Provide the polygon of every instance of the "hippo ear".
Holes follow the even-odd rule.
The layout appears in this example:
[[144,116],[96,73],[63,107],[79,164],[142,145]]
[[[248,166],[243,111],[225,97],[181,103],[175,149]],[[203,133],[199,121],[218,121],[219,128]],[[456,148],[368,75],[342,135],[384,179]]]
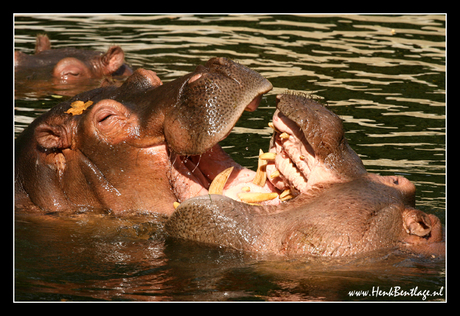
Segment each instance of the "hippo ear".
[[411,235],[415,235],[421,237],[427,236],[431,231],[432,224],[429,216],[425,213],[421,211],[414,209],[410,208],[405,210],[403,213],[403,220],[404,220],[403,224],[405,229],[407,233]]
[[124,61],[124,53],[121,47],[117,46],[111,46],[105,54],[101,56],[102,69],[103,75],[110,75],[115,72],[123,65]]
[[35,53],[36,54],[43,51],[51,49],[51,44],[49,39],[47,35],[42,34],[38,34],[36,38]]
[[45,149],[60,149],[69,148],[71,143],[71,136],[66,127],[62,125],[52,125],[45,123],[43,123],[35,128],[35,137],[39,146]]

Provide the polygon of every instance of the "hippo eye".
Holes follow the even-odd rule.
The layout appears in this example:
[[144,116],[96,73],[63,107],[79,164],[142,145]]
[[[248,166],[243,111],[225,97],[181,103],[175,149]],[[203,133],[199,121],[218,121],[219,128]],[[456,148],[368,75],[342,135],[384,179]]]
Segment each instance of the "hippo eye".
[[110,108],[106,108],[97,112],[96,115],[95,120],[98,124],[101,123],[107,122],[109,118],[115,115],[114,110],[113,112]]
[[65,73],[62,75],[67,76],[71,76],[76,77],[80,75],[80,73],[78,72],[70,72],[70,71]]
[[113,115],[112,113],[105,113],[105,114],[100,117],[99,116],[98,123],[101,123],[105,121]]
[[108,143],[117,143],[126,139],[130,135],[131,129],[128,128],[129,122],[128,124],[130,114],[129,110],[122,104],[112,99],[104,99],[97,102],[89,113],[89,118],[97,133],[98,137]]

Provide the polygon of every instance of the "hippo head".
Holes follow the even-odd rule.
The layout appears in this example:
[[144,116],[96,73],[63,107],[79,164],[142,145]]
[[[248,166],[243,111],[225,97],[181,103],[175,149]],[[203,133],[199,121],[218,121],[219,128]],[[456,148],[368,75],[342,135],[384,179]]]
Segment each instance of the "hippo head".
[[[215,179],[220,179],[222,174],[228,179],[219,195],[209,194],[216,180],[208,187],[201,182],[202,196],[191,198],[184,189],[184,200],[166,224],[166,228],[171,236],[249,251],[285,255],[311,254],[325,256],[343,256],[390,247],[401,246],[419,252],[442,254],[444,250],[442,227],[437,217],[415,209],[415,186],[403,176],[383,176],[367,173],[358,155],[351,149],[346,140],[341,119],[311,97],[300,94],[277,95],[277,109],[274,114],[272,126],[274,130],[268,153],[260,154],[258,172],[264,168],[266,182],[253,181],[258,176],[233,163],[231,158],[218,152],[214,146],[214,152],[201,156],[201,161],[193,160],[192,169],[197,164],[206,165],[208,169],[215,168]],[[198,174],[193,182],[198,184],[201,178]],[[232,169],[229,176],[225,175],[230,165]],[[199,193],[199,187],[192,189]],[[187,182],[189,188],[194,186]]]
[[177,83],[178,91],[174,91],[172,96],[177,101],[169,110],[164,122],[164,135],[169,147],[176,153],[182,155],[199,155],[204,153],[229,134],[241,115],[243,111],[254,111],[257,107],[263,94],[271,90],[272,86],[269,81],[250,69],[225,58],[213,58],[203,66],[198,66],[194,72],[180,79]]
[[[124,62],[124,51],[118,46],[112,46],[103,54],[97,52],[91,53],[84,51],[73,49],[66,49],[65,55],[67,56],[58,61],[52,70],[52,76],[56,79],[69,82],[83,79],[96,78],[102,78],[106,76],[123,77],[131,75],[132,71]],[[46,51],[40,54],[40,57],[46,58]]]
[[272,84],[257,73],[239,64],[224,58],[213,58],[203,66],[199,66],[191,73],[164,85],[154,72],[139,68],[121,87],[109,86],[86,92],[58,105],[32,123],[18,138],[16,144],[16,184],[17,192],[24,195],[39,208],[50,211],[70,211],[90,209],[101,209],[119,213],[135,211],[169,214],[174,210],[173,202],[177,201],[174,186],[176,182],[171,176],[180,165],[186,166],[185,159],[191,155],[199,155],[210,151],[215,144],[227,136],[244,110],[254,110],[258,105],[262,95],[272,89]]
[[15,52],[15,68],[16,76],[21,78],[25,75],[29,78],[44,80],[51,76],[54,80],[53,84],[74,83],[86,79],[100,79],[108,76],[119,77],[125,77],[131,75],[132,71],[129,66],[124,63],[124,51],[118,46],[112,46],[105,53],[97,51],[86,50],[73,48],[67,48],[51,49],[51,44],[47,35],[38,35],[36,39],[35,55],[27,55],[21,52]]

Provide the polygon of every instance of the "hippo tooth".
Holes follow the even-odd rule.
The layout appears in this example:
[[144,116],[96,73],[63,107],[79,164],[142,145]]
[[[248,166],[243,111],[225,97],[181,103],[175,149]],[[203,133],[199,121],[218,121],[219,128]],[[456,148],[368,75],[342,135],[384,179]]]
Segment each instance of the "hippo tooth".
[[274,126],[273,122],[269,122],[268,125],[270,127],[276,132],[278,133],[282,133]]
[[264,153],[259,156],[259,159],[266,160],[275,160],[276,157],[276,153],[268,152],[269,153]]
[[285,201],[293,198],[294,196],[293,197],[291,190],[289,189],[284,190],[282,193],[281,193],[279,197],[281,201]]
[[267,160],[262,159],[259,157],[265,153],[260,149],[259,148],[259,153],[258,166],[255,177],[254,176],[253,183],[255,184],[261,187],[262,187],[265,185],[266,181],[266,170]]
[[181,204],[179,202],[175,202],[173,203],[174,209],[178,209],[176,208]]
[[291,195],[288,195],[279,200],[283,202],[293,198],[295,196]]
[[290,136],[288,133],[284,132],[279,135],[280,138],[285,140],[289,138]]
[[270,178],[273,179],[279,176],[280,176],[280,174],[279,170],[276,170],[270,174]]
[[305,156],[304,155],[300,155],[299,158],[301,160],[305,160]]
[[286,196],[291,194],[291,190],[289,189],[287,189],[283,191],[280,195],[280,199],[284,198]]
[[239,199],[244,202],[249,203],[256,203],[270,200],[274,199],[279,196],[278,195],[278,194],[274,192],[270,193],[266,193],[248,192],[237,193]]
[[209,190],[208,189],[209,194],[223,194],[223,189],[234,167],[231,167],[226,169],[217,175],[214,179],[210,185]]

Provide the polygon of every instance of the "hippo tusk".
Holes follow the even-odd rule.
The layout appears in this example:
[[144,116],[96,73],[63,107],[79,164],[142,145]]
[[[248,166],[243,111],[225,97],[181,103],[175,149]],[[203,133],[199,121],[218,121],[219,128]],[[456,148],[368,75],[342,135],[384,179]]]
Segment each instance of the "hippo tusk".
[[255,177],[254,176],[253,183],[255,184],[261,187],[262,187],[265,185],[266,181],[266,170],[267,160],[262,159],[259,157],[265,153],[260,149],[259,148],[259,153],[258,166]]
[[223,194],[223,190],[225,185],[226,184],[229,177],[232,172],[234,167],[231,167],[226,169],[217,175],[214,179],[210,185],[209,190],[208,189],[209,194]]
[[237,193],[238,198],[242,201],[248,203],[257,203],[261,202],[275,199],[278,195],[278,194],[274,192],[270,193],[266,193],[248,192]]
[[276,156],[276,153],[270,152],[266,153],[264,153],[260,155],[259,154],[259,159],[266,160],[275,160]]
[[178,209],[176,208],[181,204],[179,202],[175,202],[173,203],[174,209]]
[[279,137],[284,140],[288,139],[290,136],[288,133],[284,132],[280,134]]

